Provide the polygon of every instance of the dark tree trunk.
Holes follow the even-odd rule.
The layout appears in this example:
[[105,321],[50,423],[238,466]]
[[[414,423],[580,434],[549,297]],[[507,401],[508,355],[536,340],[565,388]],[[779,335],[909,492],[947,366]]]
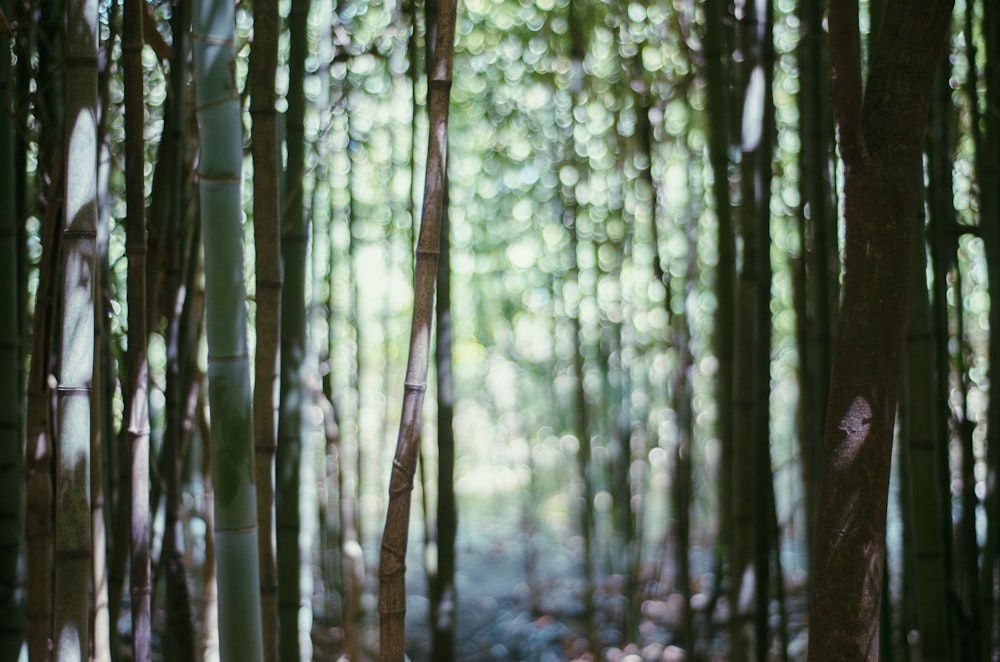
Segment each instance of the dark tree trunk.
[[[253,218],[256,272],[256,331],[254,402],[255,473],[259,535],[258,550],[260,570],[262,625],[265,661],[277,660],[278,642],[278,581],[275,555],[274,512],[274,468],[277,443],[275,421],[275,385],[278,381],[278,369],[282,296],[281,232],[279,198],[279,151],[275,97],[275,75],[278,51],[279,17],[277,0],[257,1],[254,7],[255,30],[251,52],[248,84],[251,88],[253,183]],[[301,269],[304,265],[286,265],[288,269]]]
[[[718,366],[715,397],[719,403],[717,428],[720,450],[718,473],[718,499],[721,511],[716,552],[715,584],[712,588],[712,605],[716,602],[723,589],[723,574],[727,572],[734,577],[732,542],[733,517],[732,504],[733,408],[728,406],[733,392],[734,375],[733,371],[736,297],[736,243],[732,217],[729,172],[730,160],[728,155],[731,144],[728,110],[731,95],[727,82],[731,65],[725,30],[725,21],[730,17],[730,4],[723,0],[706,0],[704,48],[705,71],[708,105],[708,155],[713,175],[712,195],[717,222],[716,241],[718,257],[715,292],[717,308],[714,318],[714,350]],[[711,608],[706,610],[706,623],[712,623]]]
[[910,247],[920,196],[921,156],[934,70],[949,21],[952,0],[937,0],[920,5],[902,0],[889,0],[884,7],[885,27],[873,48],[865,93],[862,88],[857,1],[832,3],[829,20],[834,82],[834,106],[845,170],[844,197],[846,224],[844,294],[836,337],[824,439],[823,470],[815,534],[809,660],[878,660],[878,616],[881,602],[889,473],[909,287]]
[[802,35],[797,51],[801,71],[799,100],[801,148],[799,157],[801,206],[798,210],[802,251],[797,268],[801,303],[797,310],[800,363],[800,423],[803,488],[806,515],[807,543],[811,550],[818,486],[819,460],[830,373],[831,338],[836,302],[836,285],[840,267],[837,251],[837,217],[831,189],[833,152],[833,123],[829,106],[830,83],[823,22],[824,12],[820,3],[801,2],[798,11]]
[[454,398],[452,371],[452,342],[449,219],[447,208],[447,186],[446,182],[441,220],[440,254],[438,267],[436,308],[437,340],[435,361],[437,372],[438,394],[438,459],[437,548],[438,559],[436,575],[431,590],[432,620],[432,659],[443,662],[453,659],[457,600],[455,588],[457,513],[454,483],[455,443],[453,426]]

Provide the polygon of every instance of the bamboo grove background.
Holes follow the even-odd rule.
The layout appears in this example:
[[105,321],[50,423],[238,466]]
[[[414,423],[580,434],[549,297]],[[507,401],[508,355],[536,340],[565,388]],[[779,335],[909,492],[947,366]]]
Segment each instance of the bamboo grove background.
[[[304,659],[373,659],[378,653],[378,555],[406,381],[411,310],[430,127],[428,100],[443,83],[429,76],[439,9],[435,0],[0,1],[0,31],[11,48],[0,64],[0,306],[0,659],[62,659],[215,659]],[[550,654],[503,641],[511,659],[612,659],[687,654],[690,659],[794,659],[805,656],[810,555],[840,276],[842,166],[836,154],[823,2],[468,0],[457,7],[443,199],[436,280],[434,342],[415,485],[406,587],[428,598],[426,610],[408,611],[406,648],[413,659],[486,659],[464,627],[470,606],[456,586],[508,571],[505,595],[527,614],[567,624]],[[1000,509],[992,478],[1000,461],[1000,407],[989,395],[1000,323],[991,295],[1000,266],[1000,63],[1000,16],[990,0],[958,0],[936,77],[925,150],[922,238],[917,244],[891,490],[881,637],[883,659],[990,659],[1000,644],[997,597]],[[882,2],[861,2],[862,56],[877,37]]]

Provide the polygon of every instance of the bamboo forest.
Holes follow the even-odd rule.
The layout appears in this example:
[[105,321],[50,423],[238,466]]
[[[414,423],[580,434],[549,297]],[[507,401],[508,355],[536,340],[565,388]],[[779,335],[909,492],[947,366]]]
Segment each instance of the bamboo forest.
[[1000,358],[1000,134],[1000,4],[982,0],[0,0],[0,249],[0,661],[665,662],[992,661],[1000,656],[1000,402],[991,392]]

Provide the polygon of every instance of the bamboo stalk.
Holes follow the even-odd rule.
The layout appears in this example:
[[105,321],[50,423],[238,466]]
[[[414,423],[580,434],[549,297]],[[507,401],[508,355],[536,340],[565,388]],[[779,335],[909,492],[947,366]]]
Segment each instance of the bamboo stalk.
[[62,274],[64,285],[62,300],[62,330],[57,392],[57,442],[55,529],[55,559],[53,651],[58,660],[84,660],[89,651],[90,619],[89,585],[91,576],[90,483],[91,388],[94,360],[94,288],[97,218],[97,122],[98,88],[97,52],[98,10],[96,0],[76,0],[66,4],[67,25],[65,98],[66,164]]
[[254,7],[254,37],[250,60],[249,83],[251,87],[252,151],[254,174],[253,218],[256,273],[256,313],[255,324],[257,335],[254,394],[255,477],[257,488],[258,543],[260,567],[262,626],[265,660],[276,660],[278,653],[278,581],[275,556],[274,527],[274,460],[277,442],[275,388],[278,378],[278,358],[281,313],[281,265],[278,185],[279,175],[275,91],[279,21],[277,0],[258,0]]
[[199,166],[200,210],[203,228],[206,324],[211,429],[212,479],[215,493],[214,524],[218,589],[219,646],[222,661],[263,660],[261,626],[256,499],[253,471],[252,415],[244,280],[241,203],[242,147],[240,104],[235,81],[235,4],[226,0],[202,0],[193,6],[193,40],[197,112],[201,143]]
[[405,584],[405,561],[412,488],[419,450],[421,413],[427,377],[435,285],[439,256],[440,228],[446,180],[448,117],[453,62],[457,0],[444,0],[440,3],[433,66],[428,77],[429,134],[423,210],[414,271],[414,305],[400,426],[389,484],[389,500],[380,553],[380,594],[379,598],[381,658],[384,662],[401,662],[404,658],[406,597]]
[[148,661],[151,654],[151,618],[149,456],[150,429],[148,399],[149,388],[146,319],[146,239],[143,129],[144,124],[143,73],[141,60],[143,9],[141,0],[125,0],[123,7],[123,44],[125,111],[126,251],[128,259],[127,286],[128,308],[128,387],[132,394],[128,425],[130,475],[130,587],[132,622],[132,648],[134,660]]

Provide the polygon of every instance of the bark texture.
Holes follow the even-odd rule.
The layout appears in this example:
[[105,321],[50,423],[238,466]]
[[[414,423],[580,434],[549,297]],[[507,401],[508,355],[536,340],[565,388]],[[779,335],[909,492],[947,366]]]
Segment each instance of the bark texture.
[[871,55],[866,88],[863,93],[857,1],[831,4],[829,21],[835,114],[845,171],[844,196],[846,223],[844,294],[834,346],[834,359],[824,436],[823,468],[815,536],[809,660],[878,660],[879,611],[882,591],[886,513],[891,453],[904,335],[914,219],[919,210],[921,156],[935,66],[949,22],[952,0],[921,2],[891,0],[885,4],[882,24]]

